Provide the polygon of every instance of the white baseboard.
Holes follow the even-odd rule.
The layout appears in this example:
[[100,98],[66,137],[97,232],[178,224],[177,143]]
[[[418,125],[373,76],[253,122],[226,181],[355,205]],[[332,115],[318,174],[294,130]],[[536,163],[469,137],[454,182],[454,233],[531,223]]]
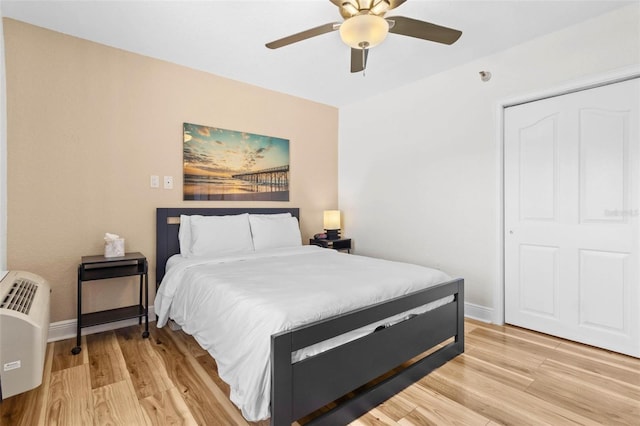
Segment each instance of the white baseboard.
[[[56,322],[50,324],[49,331],[48,342],[53,342],[76,337],[76,333],[77,321],[74,319]],[[492,323],[493,313],[493,309],[482,306],[469,303],[465,303],[465,316],[470,318],[489,323]],[[138,324],[138,319],[132,319],[83,328],[81,331],[81,335],[93,334],[125,327]],[[155,317],[154,306],[149,306],[149,322],[155,321]]]
[[475,319],[484,322],[488,323],[492,323],[494,313],[492,308],[490,308],[465,302],[465,317]]
[[[77,337],[76,336],[77,319],[74,319],[56,322],[50,324],[49,329],[48,342],[53,342]],[[88,327],[81,329],[81,335],[93,334],[125,327],[138,324],[138,319],[136,318]],[[155,321],[155,314],[153,306],[149,306],[149,321],[150,323]]]

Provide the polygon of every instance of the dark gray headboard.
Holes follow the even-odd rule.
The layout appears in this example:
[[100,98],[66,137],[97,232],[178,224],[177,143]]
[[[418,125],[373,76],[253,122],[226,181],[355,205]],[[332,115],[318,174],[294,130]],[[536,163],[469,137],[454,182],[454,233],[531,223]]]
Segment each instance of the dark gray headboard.
[[166,263],[169,257],[180,252],[178,236],[180,215],[195,215],[216,216],[242,214],[242,213],[259,214],[290,213],[299,220],[299,208],[193,208],[180,207],[176,208],[157,208],[156,223],[156,285],[159,284],[164,276]]

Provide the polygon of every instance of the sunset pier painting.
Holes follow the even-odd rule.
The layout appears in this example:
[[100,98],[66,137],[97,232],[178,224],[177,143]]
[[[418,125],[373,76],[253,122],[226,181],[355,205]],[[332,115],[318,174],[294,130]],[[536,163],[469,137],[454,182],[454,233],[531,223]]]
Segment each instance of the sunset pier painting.
[[188,123],[183,123],[183,200],[274,201],[288,201],[290,180],[289,171],[289,140],[285,139]]

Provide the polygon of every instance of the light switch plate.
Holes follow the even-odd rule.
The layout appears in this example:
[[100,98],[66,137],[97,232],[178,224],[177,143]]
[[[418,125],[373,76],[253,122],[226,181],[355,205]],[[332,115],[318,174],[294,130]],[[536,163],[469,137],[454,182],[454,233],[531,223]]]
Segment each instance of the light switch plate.
[[164,189],[173,189],[173,177],[171,176],[164,176]]
[[150,178],[150,187],[153,188],[158,188],[160,187],[160,183],[159,176],[157,175],[151,175]]

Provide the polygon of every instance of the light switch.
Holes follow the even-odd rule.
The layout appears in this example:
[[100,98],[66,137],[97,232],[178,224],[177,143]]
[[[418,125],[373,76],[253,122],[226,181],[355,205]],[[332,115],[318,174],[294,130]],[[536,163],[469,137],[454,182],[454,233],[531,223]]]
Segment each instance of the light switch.
[[173,177],[171,176],[164,176],[164,189],[173,189]]
[[157,175],[151,175],[150,178],[150,187],[153,188],[158,188],[160,187],[160,183],[159,176]]

